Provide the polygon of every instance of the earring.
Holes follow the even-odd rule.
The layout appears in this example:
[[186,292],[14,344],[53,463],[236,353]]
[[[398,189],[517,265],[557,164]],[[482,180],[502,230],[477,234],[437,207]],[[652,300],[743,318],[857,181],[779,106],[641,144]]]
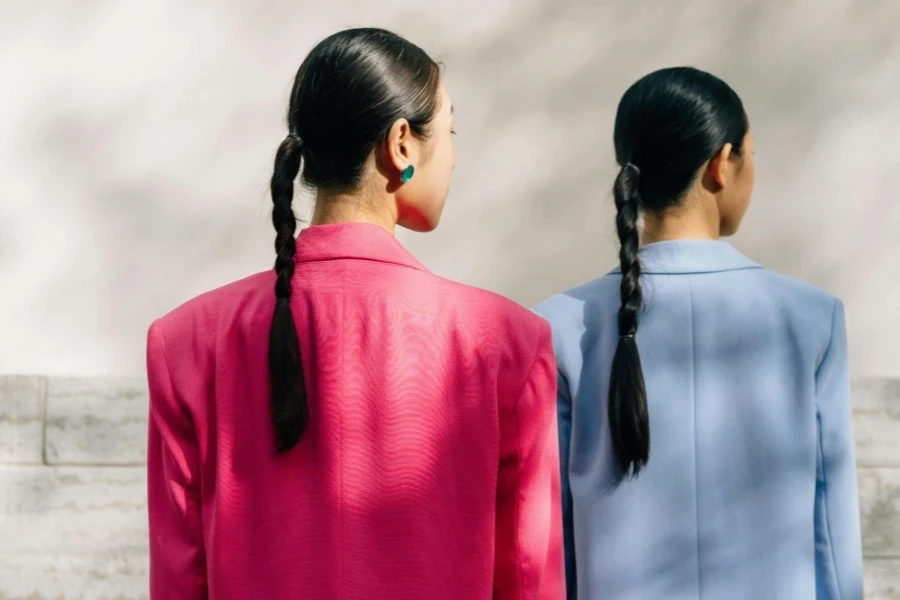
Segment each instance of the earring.
[[402,183],[408,183],[412,178],[414,174],[415,170],[413,165],[408,165],[401,173],[400,179]]

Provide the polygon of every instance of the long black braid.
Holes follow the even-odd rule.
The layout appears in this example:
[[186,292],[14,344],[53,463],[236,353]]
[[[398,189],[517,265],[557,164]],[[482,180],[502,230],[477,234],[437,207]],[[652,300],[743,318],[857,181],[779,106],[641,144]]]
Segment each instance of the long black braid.
[[634,164],[626,163],[615,180],[614,195],[617,211],[616,225],[621,246],[619,255],[622,274],[620,289],[621,304],[618,316],[618,342],[613,361],[609,392],[609,417],[611,437],[616,458],[624,474],[637,475],[649,458],[649,419],[644,378],[635,336],[638,329],[638,313],[642,304],[642,293],[640,284],[641,266],[638,256],[639,244],[638,224],[640,203],[640,171]]
[[613,188],[617,211],[616,224],[621,247],[619,255],[622,276],[620,288],[621,305],[618,315],[618,340],[612,365],[608,401],[610,434],[616,459],[625,476],[635,476],[648,463],[650,446],[650,426],[646,385],[636,339],[639,316],[643,306],[638,221],[641,213],[662,214],[679,203],[698,176],[698,171],[727,144],[731,144],[734,155],[740,157],[749,124],[740,99],[728,85],[711,74],[687,66],[660,70],[643,77],[626,91],[619,104],[615,121],[614,141],[617,160],[622,167]]
[[271,191],[273,202],[272,222],[277,233],[275,243],[276,256],[275,269],[277,276],[275,287],[276,304],[270,334],[268,355],[272,395],[272,417],[276,438],[276,447],[279,452],[287,451],[296,444],[308,424],[309,414],[298,337],[290,304],[294,269],[296,219],[292,206],[294,183],[299,173],[302,160],[302,142],[298,136],[292,133],[282,142],[277,151],[271,183]]
[[[346,30],[332,35],[315,46],[298,70],[294,80],[287,113],[288,134],[277,150],[271,184],[273,205],[272,222],[276,232],[275,303],[268,350],[268,361],[271,386],[271,412],[277,452],[286,452],[296,445],[311,421],[310,404],[306,388],[297,329],[291,304],[295,266],[295,236],[297,225],[292,205],[296,180],[301,175],[302,183],[317,190],[352,192],[359,189],[369,157],[380,147],[392,125],[399,119],[406,119],[415,135],[425,138],[440,104],[440,67],[422,49],[397,35],[383,29],[363,28]],[[315,364],[307,364],[308,374]]]

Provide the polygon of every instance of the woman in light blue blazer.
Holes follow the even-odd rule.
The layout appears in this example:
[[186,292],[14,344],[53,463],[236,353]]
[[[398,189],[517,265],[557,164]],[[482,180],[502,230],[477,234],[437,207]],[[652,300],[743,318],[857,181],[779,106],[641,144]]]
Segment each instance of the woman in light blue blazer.
[[726,83],[707,73],[687,67],[654,72],[630,87],[619,104],[614,133],[616,157],[621,168],[614,185],[621,267],[605,276],[550,298],[535,309],[552,324],[559,374],[559,413],[567,571],[569,597],[593,600],[862,600],[862,559],[851,419],[844,310],[840,301],[811,286],[762,268],[719,238],[735,233],[749,203],[754,179],[753,136],[740,99]]

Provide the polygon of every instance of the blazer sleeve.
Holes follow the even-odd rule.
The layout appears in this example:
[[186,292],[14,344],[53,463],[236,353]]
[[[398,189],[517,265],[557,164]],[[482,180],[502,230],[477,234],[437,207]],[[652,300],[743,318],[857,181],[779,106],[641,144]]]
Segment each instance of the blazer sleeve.
[[150,600],[203,600],[208,598],[204,547],[202,534],[198,444],[191,417],[186,408],[178,402],[166,360],[164,343],[158,324],[154,323],[148,334],[147,355],[147,366],[150,401],[150,409],[147,463],[150,571]]
[[560,466],[561,501],[567,597],[571,599],[577,598],[577,585],[574,536],[573,505],[572,495],[569,485],[569,462],[572,426],[572,402],[568,384],[562,373],[558,373],[558,386],[557,403],[559,442]]
[[501,421],[500,450],[496,511],[496,530],[494,592],[494,600],[558,600],[565,595],[560,505],[559,452],[555,404],[557,382],[556,367],[548,323],[541,321],[542,328],[537,350],[523,387],[511,409]]
[[817,600],[863,600],[862,552],[853,435],[846,333],[843,304],[836,300],[833,316],[831,338],[816,373],[816,403],[819,439],[818,446],[815,509],[815,533],[817,592]]

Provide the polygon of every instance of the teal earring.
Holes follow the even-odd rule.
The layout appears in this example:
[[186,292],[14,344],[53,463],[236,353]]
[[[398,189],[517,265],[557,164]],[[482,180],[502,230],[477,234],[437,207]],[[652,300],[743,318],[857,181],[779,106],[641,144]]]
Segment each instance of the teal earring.
[[412,178],[414,174],[415,170],[413,165],[408,165],[402,172],[400,178],[401,182],[405,184],[409,182]]

